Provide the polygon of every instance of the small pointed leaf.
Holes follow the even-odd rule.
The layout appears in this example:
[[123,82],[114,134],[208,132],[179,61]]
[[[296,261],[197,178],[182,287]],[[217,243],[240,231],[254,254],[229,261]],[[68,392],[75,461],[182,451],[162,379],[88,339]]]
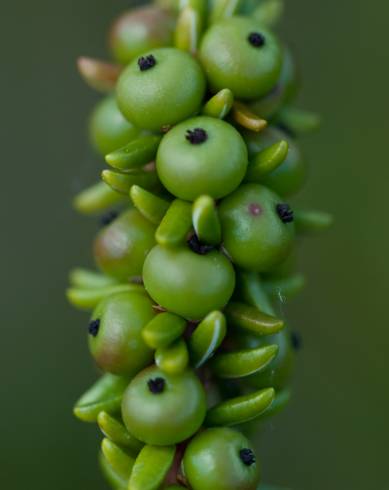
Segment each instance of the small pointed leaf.
[[306,282],[305,277],[301,274],[296,274],[282,278],[276,279],[270,279],[266,280],[263,284],[266,291],[274,298],[283,301],[286,299],[290,299],[294,297],[300,293],[304,289]]
[[298,233],[306,234],[319,232],[324,231],[331,227],[333,223],[333,218],[331,214],[324,212],[312,210],[297,210],[294,214],[295,226]]
[[266,367],[275,357],[278,351],[278,345],[270,345],[254,349],[247,349],[234,352],[219,354],[211,361],[211,367],[215,375],[221,378],[238,378],[250,375],[260,371]]
[[69,275],[69,281],[72,286],[78,288],[83,288],[88,289],[99,288],[117,285],[119,284],[117,280],[111,277],[105,275],[101,273],[83,268],[76,268],[72,269]]
[[103,455],[114,471],[116,473],[125,480],[129,480],[134,463],[134,458],[133,458],[117,445],[113,442],[106,438],[104,438],[101,444],[101,448]]
[[277,119],[280,122],[294,134],[299,135],[311,132],[317,130],[320,126],[321,121],[320,116],[312,112],[307,111],[303,110],[293,107],[286,107],[282,109]]
[[225,311],[228,323],[232,325],[255,333],[259,335],[266,335],[273,334],[281,330],[284,326],[284,322],[277,318],[264,313],[254,307],[240,303],[230,303],[227,307]]
[[239,102],[234,102],[233,109],[233,120],[241,126],[251,131],[259,132],[266,128],[268,124],[267,121],[261,118],[252,112],[248,107],[243,104]]
[[86,83],[92,88],[101,92],[108,92],[113,90],[121,71],[121,66],[113,64],[87,57],[79,57],[77,63],[78,71]]
[[99,182],[82,191],[73,198],[73,205],[76,210],[81,213],[87,215],[99,213],[109,208],[126,201],[125,197],[115,191],[104,182]]
[[186,51],[192,54],[196,54],[197,50],[198,50],[199,40],[201,36],[203,20],[202,21],[201,15],[198,11],[190,6],[186,6],[179,14],[176,25],[174,41],[175,47],[181,50]]
[[265,289],[264,284],[257,273],[253,272],[241,272],[237,278],[238,286],[242,299],[248,304],[269,315],[274,316],[275,312],[273,307],[268,297],[268,293]]
[[155,187],[157,183],[157,177],[155,172],[143,171],[135,171],[130,174],[121,173],[117,171],[109,170],[103,170],[102,174],[102,178],[105,183],[118,193],[128,195],[130,188],[134,185],[138,185],[147,189],[151,189]]
[[198,368],[206,362],[209,358],[213,356],[215,352],[221,344],[224,339],[227,332],[225,317],[220,311],[213,311],[205,319],[200,322],[191,336],[188,344],[192,366]]
[[145,293],[143,286],[136,284],[115,284],[110,286],[90,288],[69,288],[66,293],[68,301],[75,307],[79,309],[89,311],[95,308],[100,301],[113,294],[127,291]]
[[173,463],[175,454],[175,446],[167,446],[161,447],[146,445],[139,454],[135,462],[129,483],[128,490],[155,490],[159,489],[169,471],[169,470]]
[[200,241],[200,242],[213,245],[219,244],[221,240],[221,225],[214,200],[208,196],[199,196],[193,204],[192,218],[194,230]]
[[237,14],[239,10],[242,0],[214,0],[211,3],[212,6],[210,14],[210,23],[215,23],[225,18],[227,18]]
[[97,422],[101,431],[102,431],[106,438],[118,445],[124,447],[129,450],[133,454],[138,454],[138,453],[144,445],[144,444],[131,435],[123,424],[117,419],[106,412],[103,411],[98,414]]
[[76,417],[85,422],[96,422],[98,415],[101,411],[105,411],[108,413],[116,413],[120,408],[121,402],[123,394],[129,383],[129,379],[106,373],[102,376],[77,402],[74,408],[74,413]]
[[144,340],[149,347],[155,349],[164,348],[170,345],[184,333],[186,326],[186,320],[170,312],[164,312],[155,316],[142,330],[142,335]]
[[123,478],[118,473],[117,474],[101,452],[100,451],[99,458],[99,462],[101,470],[108,484],[115,490],[128,490],[128,479]]
[[222,402],[209,410],[207,414],[205,423],[209,426],[230,426],[240,424],[251,420],[257,417],[270,407],[274,399],[275,393],[274,388],[267,388],[251,394],[235,398]]
[[167,347],[158,348],[155,354],[155,362],[158,367],[165,373],[174,375],[184,372],[188,365],[189,361],[189,356],[187,347],[185,341],[182,339],[180,339],[175,342]]
[[249,182],[258,182],[281,165],[285,160],[287,156],[289,147],[288,142],[284,140],[270,146],[258,154],[250,164],[245,179]]
[[192,227],[192,214],[191,203],[177,199],[171,203],[156,232],[156,240],[160,245],[167,246],[174,246],[184,242],[188,234]]
[[265,26],[274,27],[280,20],[283,14],[284,10],[284,0],[262,0],[260,4],[254,11],[252,15],[260,23]]
[[161,221],[163,217],[166,213],[169,207],[170,203],[164,199],[161,198],[137,185],[133,185],[130,190],[130,196],[134,205],[142,215],[152,223],[158,225]]
[[226,117],[232,108],[234,101],[234,97],[233,92],[229,89],[222,89],[211,98],[204,106],[202,112],[205,115],[216,118],[223,119]]
[[141,136],[130,142],[125,146],[106,155],[105,159],[108,164],[114,168],[123,171],[137,169],[151,162],[155,158],[161,138],[160,136],[150,135],[144,135],[146,136]]

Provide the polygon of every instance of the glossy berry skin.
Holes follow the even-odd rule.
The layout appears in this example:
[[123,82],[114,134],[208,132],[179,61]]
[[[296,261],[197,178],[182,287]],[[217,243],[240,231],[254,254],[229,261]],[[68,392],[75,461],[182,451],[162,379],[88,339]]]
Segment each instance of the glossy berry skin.
[[151,362],[153,357],[153,352],[144,342],[141,333],[142,329],[155,315],[152,301],[144,294],[133,292],[123,292],[109,296],[98,305],[92,315],[90,326],[97,320],[99,321],[98,327],[89,336],[89,345],[90,351],[98,366],[105,371],[119,375],[133,376]]
[[119,63],[126,64],[139,55],[144,52],[152,49],[171,45],[173,41],[174,23],[174,16],[166,10],[156,6],[147,6],[134,9],[123,14],[116,20],[112,26],[109,38],[109,43],[111,51],[114,57]]
[[245,449],[254,452],[252,445],[245,436],[234,430],[227,428],[211,428],[197,435],[191,440],[184,454],[183,465],[184,472],[192,490],[256,490],[260,477],[259,463],[256,461],[251,464],[245,464],[240,457],[240,452]]
[[[156,161],[158,176],[165,187],[174,195],[184,200],[194,200],[201,195],[208,195],[214,198],[220,198],[230,193],[239,186],[246,172],[248,159],[246,146],[242,137],[234,127],[224,121],[209,117],[203,116],[190,119],[174,127],[163,138],[159,148]],[[204,141],[197,142],[190,142],[191,136],[199,128],[205,132]]]
[[213,310],[218,310],[224,307],[232,295],[235,284],[235,273],[231,264],[227,258],[217,251],[212,251],[204,255],[197,254],[185,246],[174,248],[168,248],[156,246],[147,257],[143,269],[143,276],[145,288],[152,298],[160,305],[170,311],[188,319],[200,320]]
[[307,165],[303,154],[294,139],[282,130],[274,126],[270,126],[260,133],[249,132],[245,132],[244,136],[249,152],[249,156],[253,157],[257,153],[282,140],[286,140],[290,146],[286,160],[282,164],[263,179],[262,183],[283,197],[292,195],[299,191],[305,182],[307,174]]
[[[200,59],[212,89],[216,91],[226,88],[231,90],[238,99],[257,99],[268,93],[276,84],[280,76],[283,56],[281,47],[274,34],[261,26],[254,20],[242,17],[233,17],[217,23],[210,27],[203,37],[200,49]],[[249,36],[254,33],[263,36],[264,42],[261,46],[253,45],[249,40]]]
[[276,84],[270,92],[263,97],[255,101],[250,104],[250,109],[259,116],[266,119],[272,118],[282,106],[291,101],[296,94],[298,87],[298,79],[297,70],[292,55],[288,49],[284,48],[284,53],[281,74]]
[[139,135],[139,130],[131,123],[126,120],[121,113],[113,96],[108,96],[98,103],[91,115],[89,123],[89,130],[90,140],[95,149],[104,156],[109,153],[125,145],[135,138]]
[[205,90],[205,77],[197,61],[187,53],[174,48],[162,48],[143,53],[143,59],[152,56],[155,61],[154,65],[147,69],[141,69],[137,60],[133,60],[123,72],[119,78],[117,86],[117,98],[119,107],[125,117],[140,128],[158,131],[177,123],[195,114],[199,109],[203,99]]
[[[154,366],[144,370],[133,379],[124,394],[122,405],[122,416],[125,424],[130,433],[143,442],[157,446],[175,444],[183,441],[193,435],[202,425],[206,412],[206,398],[204,390],[198,378],[193,372],[188,370],[178,375],[169,375]],[[155,383],[158,389],[150,390],[150,383]]]
[[219,213],[222,225],[224,247],[236,265],[246,270],[261,272],[268,270],[284,260],[290,252],[293,244],[294,232],[293,223],[284,223],[277,212],[277,205],[283,201],[273,192],[260,184],[245,184],[223,200],[219,208]]
[[128,209],[110,224],[102,229],[96,238],[93,247],[95,260],[100,269],[108,275],[120,280],[125,281],[141,275],[143,263],[148,252],[152,249],[155,244],[154,234],[155,232],[155,227],[135,209]]

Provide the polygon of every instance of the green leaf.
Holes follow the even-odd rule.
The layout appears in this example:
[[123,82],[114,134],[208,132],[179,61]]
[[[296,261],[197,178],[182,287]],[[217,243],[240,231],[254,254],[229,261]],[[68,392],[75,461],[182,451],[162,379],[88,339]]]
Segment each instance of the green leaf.
[[75,307],[79,309],[88,311],[94,309],[100,301],[113,294],[123,292],[134,292],[145,293],[143,286],[136,284],[117,284],[109,286],[90,289],[80,288],[69,288],[66,292],[68,301]]
[[115,191],[104,182],[99,182],[78,193],[73,200],[73,205],[76,210],[81,213],[87,215],[100,213],[111,207],[126,201],[125,197]]
[[115,169],[123,171],[138,169],[154,160],[161,138],[161,136],[147,135],[145,136],[141,136],[130,142],[125,146],[110,153],[105,158],[106,162]]
[[225,313],[227,318],[227,322],[234,326],[257,334],[258,335],[268,335],[273,334],[281,330],[284,326],[284,322],[280,319],[262,312],[256,308],[245,304],[231,302],[226,308]]
[[144,340],[148,346],[154,349],[163,348],[168,346],[181,336],[184,332],[187,324],[186,320],[170,312],[164,312],[155,316],[142,330],[142,335]]
[[139,454],[135,462],[129,483],[128,490],[157,490],[163,482],[173,463],[175,455],[176,446],[169,446],[161,447],[146,445]]
[[105,436],[107,438],[116,444],[124,447],[131,451],[134,454],[138,454],[144,444],[131,435],[126,428],[120,421],[104,411],[103,411],[98,414],[97,421],[99,427]]
[[222,402],[209,410],[207,414],[205,423],[209,426],[230,426],[240,424],[251,420],[257,417],[267,410],[274,400],[275,392],[273,388],[267,388],[251,394],[238,397]]
[[268,27],[272,27],[279,22],[283,14],[284,10],[284,0],[262,0],[260,4],[254,11],[252,15],[258,21],[262,24]]
[[271,345],[253,349],[247,349],[234,352],[219,354],[211,361],[211,366],[215,375],[222,378],[238,378],[250,375],[260,371],[266,367],[274,358],[277,354],[278,350],[278,345]]
[[208,196],[201,196],[193,203],[192,220],[194,229],[200,241],[200,242],[213,245],[218,245],[221,241],[221,225],[214,200]]
[[232,109],[234,101],[234,97],[233,92],[229,89],[223,89],[218,92],[210,99],[207,102],[204,106],[202,112],[205,115],[216,118],[220,119],[224,119]]
[[286,299],[290,299],[297,295],[304,289],[306,282],[305,277],[301,274],[296,274],[285,277],[274,279],[267,279],[263,284],[266,291],[275,299],[284,301]]
[[293,134],[299,135],[311,132],[316,130],[319,128],[321,120],[319,115],[315,114],[315,113],[288,106],[282,109],[276,119],[289,129]]
[[158,348],[155,354],[155,362],[158,367],[163,371],[168,374],[179,374],[183,372],[187,367],[189,362],[189,358],[188,351],[185,341],[182,339],[180,339],[175,342],[167,347]]
[[120,283],[114,278],[105,275],[101,273],[86,269],[82,268],[76,268],[72,269],[69,275],[69,281],[71,285],[76,288],[90,289],[107,287],[117,285]]
[[194,367],[197,368],[204,364],[215,352],[221,344],[224,339],[227,332],[225,316],[221,312],[215,311],[207,315],[196,328],[190,338],[188,344],[191,362]]
[[287,156],[289,148],[287,141],[283,140],[274,144],[257,154],[253,161],[249,165],[245,179],[247,182],[258,182],[281,165],[285,160]]
[[129,383],[129,379],[106,373],[99,379],[95,383],[77,402],[73,410],[76,417],[85,422],[96,422],[98,415],[101,411],[105,411],[111,414],[119,411],[123,394]]
[[130,477],[132,469],[134,465],[135,460],[116,444],[108,439],[104,438],[101,444],[101,449],[104,456],[107,461],[112,468],[114,472],[118,475],[124,480],[128,480]]
[[106,480],[111,487],[115,490],[128,490],[128,479],[122,478],[118,473],[117,474],[101,452],[100,451],[99,458],[99,462],[101,470]]
[[130,190],[130,196],[134,205],[142,215],[152,223],[158,225],[161,221],[166,213],[169,207],[170,203],[164,199],[161,198],[137,185],[133,185]]
[[192,227],[192,213],[191,204],[176,198],[171,204],[156,231],[156,241],[163,246],[174,246],[184,242],[188,234]]
[[120,66],[95,59],[86,57],[80,57],[77,61],[78,70],[81,76],[87,84],[89,86],[97,91],[105,93],[113,90],[122,68]]
[[121,194],[128,195],[130,188],[134,185],[138,185],[147,189],[151,189],[156,187],[158,180],[155,171],[135,171],[130,174],[122,173],[117,171],[109,170],[103,170],[101,175],[104,182],[108,185],[115,191]]
[[315,233],[319,232],[324,231],[331,227],[333,223],[333,218],[331,214],[324,212],[312,210],[296,210],[294,213],[294,218],[296,230],[298,233],[305,234]]

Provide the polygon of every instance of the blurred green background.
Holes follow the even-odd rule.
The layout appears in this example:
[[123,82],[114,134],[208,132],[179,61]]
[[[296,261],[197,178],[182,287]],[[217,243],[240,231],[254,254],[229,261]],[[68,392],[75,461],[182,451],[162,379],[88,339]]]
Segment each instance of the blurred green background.
[[[260,445],[266,480],[294,490],[388,490],[389,476],[387,469],[389,396],[387,383],[389,334],[387,314],[388,249],[389,245],[387,181],[389,176],[387,159],[389,62],[386,37],[389,2],[353,0],[317,2],[303,0],[288,2],[282,33],[300,59],[305,83],[300,105],[319,111],[324,119],[323,129],[303,142],[311,163],[310,183],[299,200],[336,214],[336,225],[329,234],[302,243],[302,266],[310,283],[304,294],[288,308],[293,325],[303,333],[304,348],[299,357],[295,385],[295,395],[289,410],[271,422],[262,434]],[[103,163],[93,155],[86,141],[85,120],[97,96],[85,87],[77,75],[74,61],[79,54],[105,56],[105,33],[111,19],[131,2],[35,0],[3,3],[1,11],[1,63],[2,235],[2,279],[0,463],[2,489],[13,490],[25,488],[44,490],[105,489],[96,465],[97,433],[94,427],[83,425],[72,418],[71,404],[96,376],[87,352],[84,329],[88,318],[72,310],[63,299],[69,267],[90,264],[90,241],[97,228],[96,220],[79,217],[71,210],[70,196],[95,178]]]

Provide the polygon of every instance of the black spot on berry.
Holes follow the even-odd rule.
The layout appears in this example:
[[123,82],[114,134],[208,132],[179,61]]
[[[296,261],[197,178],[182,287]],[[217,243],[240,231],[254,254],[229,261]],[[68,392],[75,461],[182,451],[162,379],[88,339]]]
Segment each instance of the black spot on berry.
[[303,346],[303,342],[302,337],[300,333],[296,331],[292,331],[290,335],[291,343],[294,350],[297,351],[301,350]]
[[240,450],[239,455],[241,460],[246,466],[250,466],[256,462],[256,459],[254,454],[252,450],[247,448]]
[[155,58],[152,54],[145,57],[140,57],[138,60],[138,65],[141,71],[145,71],[155,66],[157,62]]
[[193,234],[189,239],[187,243],[192,251],[200,255],[205,255],[215,249],[212,245],[209,245],[201,243],[197,235]]
[[117,218],[119,213],[116,211],[112,210],[103,215],[100,219],[100,222],[101,226],[107,226],[110,224]]
[[208,135],[206,131],[204,129],[200,128],[196,128],[192,130],[187,130],[185,138],[192,144],[200,144],[204,142],[208,139]]
[[277,204],[276,209],[278,215],[283,223],[288,223],[293,222],[294,218],[293,210],[291,208],[288,203],[279,203],[281,204]]
[[264,46],[266,42],[266,39],[264,35],[260,33],[256,32],[253,32],[249,34],[248,39],[249,43],[253,46],[258,48]]
[[159,394],[163,392],[165,387],[165,381],[163,378],[159,377],[158,378],[150,379],[148,382],[148,387],[151,393],[155,394]]
[[101,320],[98,319],[94,320],[89,323],[88,330],[89,334],[93,336],[94,337],[96,337],[98,334],[100,326],[100,321]]

